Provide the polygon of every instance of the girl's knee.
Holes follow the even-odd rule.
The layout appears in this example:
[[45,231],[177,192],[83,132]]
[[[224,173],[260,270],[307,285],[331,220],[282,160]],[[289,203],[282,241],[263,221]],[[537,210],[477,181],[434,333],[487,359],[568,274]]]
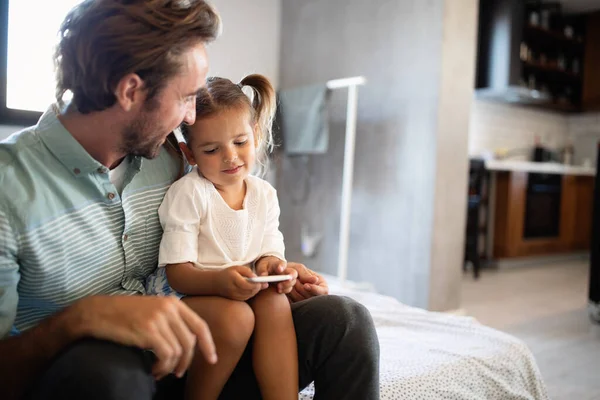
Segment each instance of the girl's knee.
[[255,317],[260,319],[262,315],[269,318],[275,318],[278,316],[286,316],[291,315],[291,309],[289,301],[286,295],[277,293],[275,286],[259,292],[251,302]]
[[219,318],[220,318],[221,334],[223,334],[225,339],[233,345],[239,344],[245,346],[252,334],[255,322],[253,310],[251,308],[246,302],[226,299],[224,309]]

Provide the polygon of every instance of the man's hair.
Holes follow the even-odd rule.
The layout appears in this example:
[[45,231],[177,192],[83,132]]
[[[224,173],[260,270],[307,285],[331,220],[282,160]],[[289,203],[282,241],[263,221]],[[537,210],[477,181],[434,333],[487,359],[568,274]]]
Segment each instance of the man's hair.
[[148,100],[153,99],[169,79],[178,73],[181,68],[180,55],[192,46],[200,42],[207,43],[215,39],[219,35],[221,27],[220,17],[211,5],[202,0],[87,0],[71,10],[60,27],[60,41],[55,52],[56,82],[56,100],[60,105],[66,91],[71,91],[73,95],[72,101],[80,113],[100,111],[113,106],[116,100],[114,91],[119,81],[128,73],[137,73],[144,82]]

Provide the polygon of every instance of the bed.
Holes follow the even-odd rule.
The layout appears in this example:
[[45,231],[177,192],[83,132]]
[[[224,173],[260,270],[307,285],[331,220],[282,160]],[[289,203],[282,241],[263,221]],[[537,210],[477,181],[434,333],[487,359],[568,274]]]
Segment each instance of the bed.
[[[440,313],[434,313],[404,305],[393,298],[370,292],[355,290],[340,286],[334,279],[328,278],[331,293],[350,297],[365,305],[370,311],[377,329],[381,349],[380,375],[381,399],[397,400],[412,399],[450,399],[454,400],[471,399],[549,399],[541,375],[530,351],[521,341],[509,335],[482,325],[472,318]],[[313,398],[315,388],[311,385],[300,393],[299,400],[308,400]]]

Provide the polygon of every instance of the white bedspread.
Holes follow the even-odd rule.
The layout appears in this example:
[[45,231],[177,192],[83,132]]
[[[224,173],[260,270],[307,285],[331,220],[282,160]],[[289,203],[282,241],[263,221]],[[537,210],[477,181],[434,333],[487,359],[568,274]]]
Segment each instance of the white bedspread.
[[[430,312],[406,306],[390,297],[342,288],[336,285],[330,285],[331,293],[351,297],[365,305],[370,311],[376,326],[381,349],[380,375],[381,399],[449,399],[453,400],[472,399],[548,399],[544,383],[530,351],[521,341],[511,336],[482,325],[472,318]],[[299,394],[302,400],[312,399],[315,390],[312,385]]]

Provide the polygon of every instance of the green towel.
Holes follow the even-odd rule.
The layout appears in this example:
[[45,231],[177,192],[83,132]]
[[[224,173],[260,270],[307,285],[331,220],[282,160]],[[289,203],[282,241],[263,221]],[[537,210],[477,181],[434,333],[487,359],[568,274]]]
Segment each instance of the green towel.
[[327,153],[329,137],[327,106],[328,90],[325,83],[288,90],[280,91],[279,95],[281,123],[284,150],[288,154],[322,154]]

